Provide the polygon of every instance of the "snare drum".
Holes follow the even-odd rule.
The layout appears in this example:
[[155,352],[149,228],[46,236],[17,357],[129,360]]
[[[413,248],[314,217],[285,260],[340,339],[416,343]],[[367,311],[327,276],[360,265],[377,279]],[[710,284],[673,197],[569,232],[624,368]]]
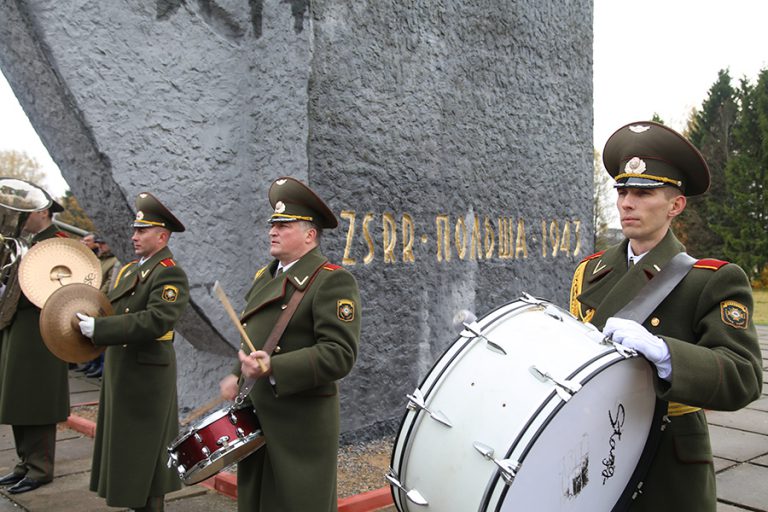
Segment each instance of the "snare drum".
[[573,318],[570,314],[547,302],[527,297],[505,305],[467,327],[431,369],[421,385],[412,394],[393,449],[391,470],[387,477],[392,486],[393,499],[399,511],[574,511],[623,510],[629,505],[653,453],[658,438],[664,406],[655,397],[652,365],[634,353],[605,341],[598,330]]
[[233,406],[217,410],[203,418],[178,436],[168,447],[169,455],[168,467],[176,466],[179,477],[186,485],[191,485],[202,481],[246,457],[264,445],[265,441],[255,412],[251,406]]

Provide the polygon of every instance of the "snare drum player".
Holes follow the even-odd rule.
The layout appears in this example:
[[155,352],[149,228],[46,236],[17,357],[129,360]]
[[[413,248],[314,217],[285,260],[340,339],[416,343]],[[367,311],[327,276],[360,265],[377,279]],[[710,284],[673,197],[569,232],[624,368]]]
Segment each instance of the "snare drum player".
[[744,272],[737,265],[714,259],[698,260],[684,278],[661,302],[643,324],[614,316],[678,253],[685,250],[670,229],[671,221],[684,210],[688,196],[703,194],[710,185],[709,168],[698,150],[677,132],[654,122],[638,122],[620,128],[607,141],[603,154],[605,167],[614,179],[618,194],[617,205],[625,241],[584,259],[575,271],[570,298],[571,312],[584,321],[595,325],[614,341],[639,352],[654,365],[657,376],[655,383],[657,397],[669,404],[659,446],[639,494],[630,509],[634,511],[716,511],[715,477],[708,428],[704,410],[738,410],[760,396],[762,381],[761,355],[753,320],[753,301],[750,284]]
[[[336,228],[338,220],[323,201],[307,186],[291,177],[274,181],[269,191],[269,200],[274,210],[269,222],[270,255],[275,259],[255,274],[241,321],[256,350],[252,353],[242,344],[235,373],[221,380],[222,397],[231,400],[237,396],[239,376],[257,379],[249,396],[254,406],[266,439],[266,446],[238,463],[238,511],[243,512],[328,512],[337,510],[336,481],[339,428],[339,403],[337,381],[349,373],[356,359],[360,334],[360,300],[356,281],[348,271],[329,263],[320,251],[319,244],[322,229]],[[305,294],[271,355],[261,349],[292,295],[303,289]]]
[[137,196],[132,241],[136,255],[140,258],[129,263],[120,270],[108,295],[115,312],[113,316],[93,318],[80,314],[80,330],[98,346],[105,346],[104,377],[101,389],[90,488],[106,499],[107,505],[145,511],[162,511],[164,507],[164,494],[181,488],[178,476],[166,466],[168,444],[178,435],[178,424],[175,351],[173,347],[174,327],[189,302],[189,289],[186,274],[176,262],[167,245],[172,232],[184,232],[184,225],[151,193],[144,192]]

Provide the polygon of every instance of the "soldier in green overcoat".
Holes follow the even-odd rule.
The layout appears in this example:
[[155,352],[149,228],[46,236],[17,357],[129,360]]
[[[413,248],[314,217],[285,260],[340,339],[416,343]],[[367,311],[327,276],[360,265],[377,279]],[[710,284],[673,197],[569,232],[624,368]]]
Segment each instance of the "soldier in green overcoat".
[[[357,356],[360,333],[360,299],[356,281],[350,273],[338,266],[328,263],[318,246],[321,229],[337,227],[337,220],[322,200],[304,184],[292,178],[280,178],[270,187],[269,198],[274,211],[269,232],[271,263],[259,270],[246,297],[246,306],[240,321],[257,351],[252,352],[243,345],[233,374],[221,381],[222,395],[231,400],[238,393],[238,376],[257,379],[249,396],[254,406],[266,440],[266,446],[238,463],[238,511],[243,512],[328,512],[337,510],[336,481],[339,428],[339,402],[337,381],[350,373]],[[271,355],[261,349],[292,294],[300,290],[306,290],[303,298]]]
[[[16,311],[9,324],[2,332],[2,344],[0,348],[0,423],[12,425],[16,449],[20,460],[11,473],[0,478],[0,485],[14,485],[7,490],[13,494],[27,492],[52,481],[54,474],[56,423],[67,420],[69,410],[68,364],[51,353],[45,345],[40,334],[39,322],[40,310],[21,294],[18,300]],[[68,237],[52,224],[52,214],[64,209],[53,200],[49,208],[30,213],[23,230],[34,235],[31,240],[32,246],[44,240],[56,237]]]
[[174,327],[189,302],[189,292],[186,274],[176,262],[167,244],[170,233],[184,231],[184,226],[151,194],[143,192],[136,199],[137,211],[132,239],[134,249],[140,260],[130,262],[121,269],[108,296],[115,311],[115,315],[94,319],[81,314],[80,330],[98,346],[106,346],[103,383],[101,389],[90,488],[104,498],[109,506],[120,506],[145,511],[164,510],[164,494],[181,488],[178,476],[166,466],[167,447],[178,434],[178,422],[175,351],[173,347]]
[[715,512],[716,508],[715,475],[705,410],[737,410],[760,396],[762,383],[761,355],[753,320],[753,301],[750,284],[743,270],[736,265],[713,259],[698,260],[688,274],[664,299],[643,324],[614,316],[677,254],[686,250],[670,230],[671,221],[685,209],[686,197],[704,193],[709,187],[709,170],[699,151],[675,131],[654,122],[639,122],[621,127],[609,139],[602,154],[606,168],[614,178],[619,194],[617,205],[625,239],[622,243],[584,259],[575,272],[571,290],[571,312],[584,321],[591,322],[615,341],[644,355],[656,368],[655,390],[658,398],[668,403],[667,424],[661,434],[660,443],[631,510]]

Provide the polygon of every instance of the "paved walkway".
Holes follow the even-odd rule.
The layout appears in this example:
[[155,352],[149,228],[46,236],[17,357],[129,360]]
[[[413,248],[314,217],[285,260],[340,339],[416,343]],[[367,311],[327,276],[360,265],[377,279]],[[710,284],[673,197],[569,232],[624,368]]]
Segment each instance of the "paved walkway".
[[[768,384],[765,384],[761,398],[738,412],[708,412],[718,486],[718,512],[768,512]],[[103,500],[87,490],[90,477],[90,469],[93,439],[60,424],[57,437],[55,481],[32,492],[14,496],[9,495],[0,487],[0,512],[18,512],[22,510],[33,512],[57,512],[62,511],[93,512],[126,510],[106,506]],[[197,484],[167,496],[166,511],[171,512],[234,512],[236,508],[235,500]],[[70,392],[72,405],[98,400],[99,382],[70,371]],[[9,472],[17,460],[10,426],[0,425],[0,476]],[[768,326],[758,326],[763,356],[763,369],[768,371]],[[381,511],[394,512],[394,507],[389,506]],[[359,512],[372,509],[354,508]]]

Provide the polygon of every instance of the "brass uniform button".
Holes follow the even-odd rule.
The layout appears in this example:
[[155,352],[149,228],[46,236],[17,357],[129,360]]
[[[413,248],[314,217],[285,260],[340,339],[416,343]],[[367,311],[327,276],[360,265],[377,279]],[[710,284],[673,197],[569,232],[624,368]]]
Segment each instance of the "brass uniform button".
[[125,308],[124,313],[128,313],[130,312],[130,308]]
[[655,327],[659,326],[660,322],[660,319],[656,317],[653,317],[650,322],[653,327]]
[[275,353],[279,353],[281,352],[281,348],[279,345],[275,347],[274,351]]

